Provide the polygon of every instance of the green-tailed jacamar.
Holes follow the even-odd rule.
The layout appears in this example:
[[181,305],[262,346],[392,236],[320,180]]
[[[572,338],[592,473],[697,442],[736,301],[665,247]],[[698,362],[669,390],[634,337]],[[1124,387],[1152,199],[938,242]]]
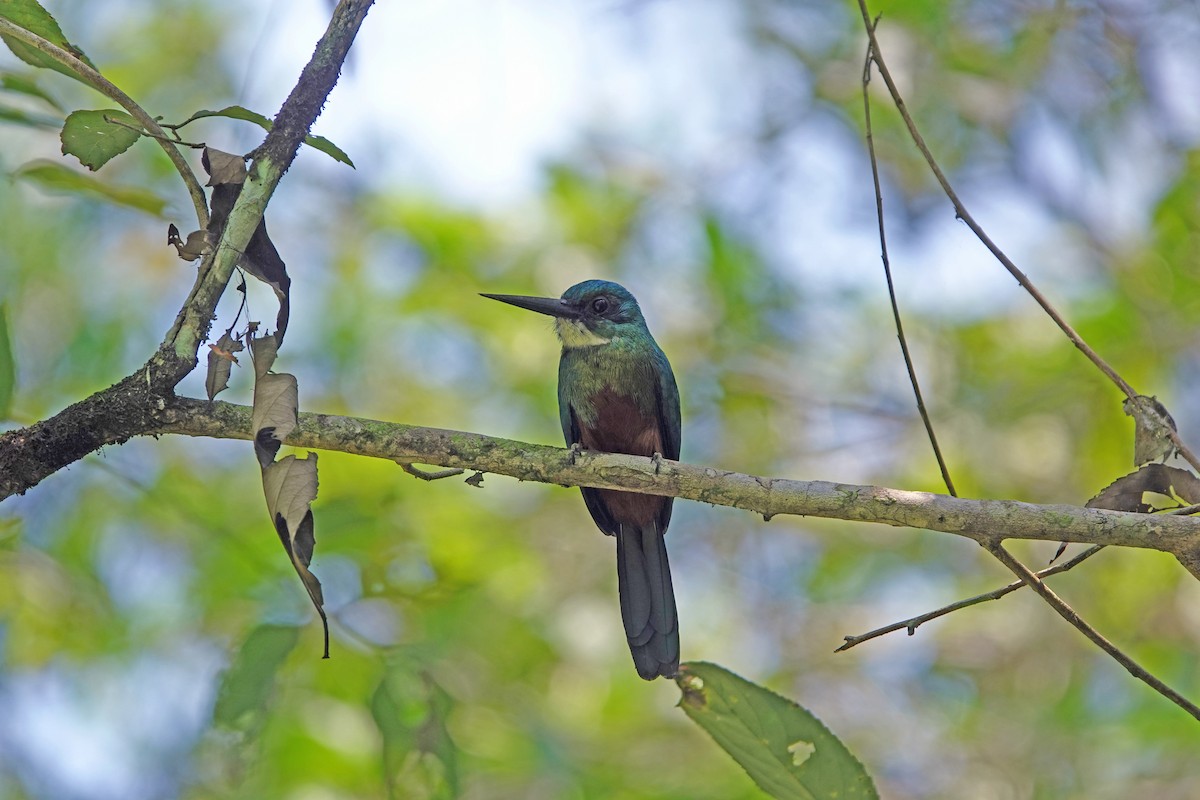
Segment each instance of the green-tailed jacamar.
[[[589,280],[568,288],[561,299],[489,294],[483,296],[554,317],[557,334],[563,346],[559,366],[558,400],[561,426],[568,445],[606,452],[679,459],[681,425],[679,394],[670,364],[650,333],[635,298],[624,287],[609,281]],[[581,488],[586,505],[600,531],[616,537],[618,581],[622,619],[638,675],[647,680],[676,674],[679,662],[678,620],[664,538],[672,511],[672,498],[604,489]]]

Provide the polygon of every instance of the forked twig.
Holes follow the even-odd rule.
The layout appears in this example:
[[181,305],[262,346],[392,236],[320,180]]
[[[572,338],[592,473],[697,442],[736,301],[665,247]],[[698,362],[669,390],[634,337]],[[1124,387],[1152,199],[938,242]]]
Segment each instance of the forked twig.
[[865,133],[872,173],[882,262],[899,342],[911,385],[913,389],[918,410],[930,442],[944,482],[950,495],[958,496],[942,453],[924,401],[904,332],[890,266],[886,237],[881,186],[877,160],[873,140],[868,89],[874,43],[869,44],[864,66],[862,84],[865,121]]
[[[843,652],[859,644],[901,629],[907,629],[909,637],[915,635],[916,629],[925,623],[963,608],[999,599],[1027,585],[1024,580],[1017,580],[997,589],[950,604],[929,612],[876,629],[860,635],[848,635],[844,637],[845,643],[833,652]],[[1035,573],[1039,579],[1067,571],[1104,549],[1104,545],[1093,545],[1071,559],[1061,564],[1041,570]]]
[[[876,30],[864,0],[857,0],[869,41],[863,77],[864,106],[867,117],[867,136],[874,180],[881,241],[885,247],[883,258],[898,329],[900,324],[886,252],[878,172],[869,125],[869,97],[867,89],[872,61],[876,65],[914,142],[955,209],[956,214],[1060,328],[1072,343],[1133,402],[1139,394],[1103,359],[1091,348],[1026,276],[991,239],[966,209],[933,156],[916,126],[883,59],[876,36]],[[980,542],[997,558],[1058,613],[1133,675],[1200,721],[1200,708],[1144,669],[1087,623],[1030,570],[1002,546],[1003,536]],[[912,633],[920,623],[962,607],[995,598],[980,596],[953,605],[928,615],[910,620],[852,640],[849,636],[840,650],[887,632],[905,627]],[[902,348],[926,426],[948,486],[948,476],[920,398],[915,375],[901,334]],[[1180,453],[1193,467],[1200,469],[1197,459],[1172,430],[1171,438]],[[1018,588],[1011,585],[991,594],[1002,596]],[[1078,557],[1067,563],[1071,566],[1084,559]]]
[[118,119],[110,117],[107,114],[102,117],[109,124],[131,130],[143,136],[168,142],[177,145],[194,149],[201,149],[205,147],[205,143],[195,143],[182,140],[178,135],[172,136],[151,132],[139,126],[130,125]]
[[[1131,400],[1139,395],[1120,374],[1090,347],[1032,282],[993,241],[969,212],[951,185],[920,133],[894,81],[883,57],[876,36],[875,25],[872,21],[865,0],[857,0],[869,41],[869,60],[874,62],[911,137],[941,187],[953,206],[956,214],[1047,314],[1074,345]],[[1171,431],[1170,436],[1180,455],[1196,469],[1200,471],[1200,459],[1181,439],[1175,431]]]
[[1006,550],[998,539],[983,545],[998,559],[1018,575],[1057,612],[1086,637],[1107,653],[1133,676],[1141,680],[1184,710],[1196,719],[1200,721],[1200,708],[1149,672],[1087,623],[1064,601],[1060,598],[1035,574]]

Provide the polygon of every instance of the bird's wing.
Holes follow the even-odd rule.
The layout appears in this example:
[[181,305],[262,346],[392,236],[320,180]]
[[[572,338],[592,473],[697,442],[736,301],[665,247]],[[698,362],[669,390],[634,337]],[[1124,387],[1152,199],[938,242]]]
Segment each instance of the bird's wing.
[[666,359],[663,355],[655,366],[656,377],[657,411],[663,448],[662,455],[667,459],[678,460],[680,454],[681,432],[681,415],[679,395],[673,373]]
[[[671,367],[665,356],[660,353],[660,357],[656,360],[655,369],[657,379],[656,386],[657,414],[663,448],[662,455],[669,460],[679,460],[681,439],[681,415],[679,395]],[[671,518],[673,502],[668,498],[662,503],[658,515],[658,529],[664,536]]]

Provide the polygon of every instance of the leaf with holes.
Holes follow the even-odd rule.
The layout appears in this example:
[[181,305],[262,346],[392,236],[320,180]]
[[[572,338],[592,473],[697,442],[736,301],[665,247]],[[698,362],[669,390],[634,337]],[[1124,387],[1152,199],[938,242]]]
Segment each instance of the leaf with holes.
[[1119,478],[1086,503],[1086,507],[1140,513],[1148,513],[1186,505],[1200,504],[1200,478],[1186,470],[1153,463],[1144,466],[1134,472]]
[[114,157],[126,151],[141,137],[140,126],[134,118],[124,112],[112,110],[85,110],[72,112],[66,119],[60,135],[63,155],[75,155],[83,165],[94,171],[98,169]]
[[789,700],[711,663],[690,662],[681,665],[677,682],[683,693],[679,707],[742,766],[759,787],[775,798],[865,800],[878,798],[874,784],[862,765],[836,737],[811,713]]

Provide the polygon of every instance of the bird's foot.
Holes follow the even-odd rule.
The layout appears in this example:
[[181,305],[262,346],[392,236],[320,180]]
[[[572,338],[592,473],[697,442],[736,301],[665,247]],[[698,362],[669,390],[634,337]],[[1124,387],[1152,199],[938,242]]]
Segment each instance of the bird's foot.
[[573,466],[576,464],[578,455],[582,453],[584,449],[579,442],[572,443],[568,449],[568,457],[569,463]]
[[656,475],[660,474],[661,469],[665,460],[663,455],[656,451],[651,457],[652,461],[654,462]]

